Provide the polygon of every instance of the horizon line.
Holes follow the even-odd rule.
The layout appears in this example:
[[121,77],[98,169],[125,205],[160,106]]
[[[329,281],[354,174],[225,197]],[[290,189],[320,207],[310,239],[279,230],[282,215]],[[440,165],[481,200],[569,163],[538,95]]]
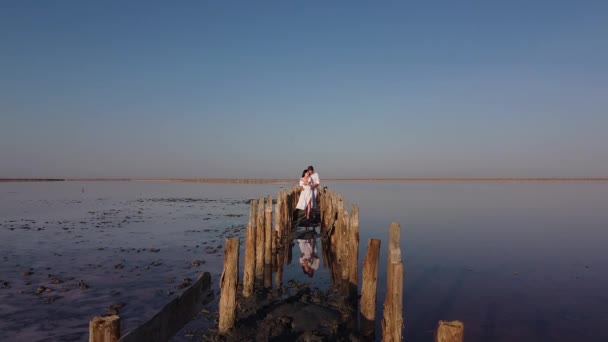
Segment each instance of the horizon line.
[[[608,182],[608,177],[354,177],[350,178],[344,177],[338,178],[323,178],[321,182],[347,182],[351,181],[372,182]],[[182,182],[205,183],[232,183],[255,184],[288,183],[295,182],[300,178],[0,178],[0,182],[93,182],[97,181],[102,182],[125,182],[129,181],[134,182]]]

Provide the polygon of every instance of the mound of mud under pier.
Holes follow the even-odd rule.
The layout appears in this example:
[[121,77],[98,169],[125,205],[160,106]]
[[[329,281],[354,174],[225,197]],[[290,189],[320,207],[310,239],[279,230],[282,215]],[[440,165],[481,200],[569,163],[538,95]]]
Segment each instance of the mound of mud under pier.
[[248,341],[357,341],[361,339],[356,328],[356,306],[344,298],[341,293],[333,289],[323,291],[317,288],[311,288],[305,283],[290,281],[286,286],[276,289],[268,290],[264,289],[256,291],[255,295],[250,298],[239,296],[237,310],[237,321],[234,328],[224,335],[220,334],[214,329],[204,332],[202,337],[203,341],[225,342]]

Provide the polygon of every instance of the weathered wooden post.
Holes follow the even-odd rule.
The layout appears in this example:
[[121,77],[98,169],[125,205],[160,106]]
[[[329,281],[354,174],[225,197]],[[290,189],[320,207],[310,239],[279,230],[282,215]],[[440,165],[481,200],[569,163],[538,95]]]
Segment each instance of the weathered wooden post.
[[293,213],[294,207],[293,200],[295,196],[294,192],[293,194],[293,189],[290,189],[288,193],[286,195],[286,210],[285,214],[287,218],[286,233],[287,235],[292,233],[291,232],[291,226],[293,223]]
[[[332,235],[332,244],[338,248],[341,244],[343,225],[343,204],[341,196],[336,194],[333,199],[333,203],[332,206],[336,216],[334,223],[335,225],[334,229],[336,229]],[[336,252],[338,259],[338,264],[340,264],[340,254],[338,251]]]
[[359,239],[359,210],[357,206],[353,205],[351,211],[349,223],[348,250],[348,255],[349,287],[349,296],[356,297],[358,292],[357,290],[358,284],[358,261]]
[[287,212],[287,192],[284,188],[280,193],[281,199],[281,239],[285,237],[285,234],[287,230],[287,226],[289,225],[289,215]]
[[249,220],[247,228],[246,237],[245,255],[243,277],[243,296],[247,298],[252,295],[255,289],[255,275],[256,253],[255,251],[256,247],[256,238],[257,216],[258,200],[251,200],[250,203]]
[[286,238],[288,233],[287,232],[291,224],[289,217],[288,194],[285,189],[284,191],[283,189],[282,196],[282,202],[281,200],[282,207],[281,211],[282,217],[281,222],[283,226],[282,229],[282,234],[281,238]]
[[384,304],[384,313],[382,323],[382,327],[383,341],[392,342],[401,341],[402,337],[402,330],[403,322],[402,311],[403,293],[403,268],[400,245],[400,227],[398,223],[392,222],[390,227],[389,236],[387,275],[387,287],[386,296]]
[[248,222],[251,226],[256,227],[257,223],[257,216],[258,204],[258,200],[253,199],[251,200],[250,201],[250,207],[249,220]]
[[260,198],[258,201],[257,222],[256,233],[256,259],[255,274],[257,280],[262,281],[264,273],[264,262],[265,240],[265,228],[264,221],[265,213],[264,198]]
[[327,195],[325,209],[325,217],[326,223],[325,223],[327,227],[326,229],[326,233],[330,238],[330,242],[333,244],[335,231],[334,231],[332,226],[333,224],[333,219],[335,216],[332,205],[333,199],[333,192],[328,192]]
[[280,218],[278,237],[277,252],[275,256],[277,261],[278,268],[275,274],[275,285],[278,289],[278,287],[282,286],[283,269],[284,267],[286,255],[286,245],[288,244],[287,237],[287,226],[289,225],[288,218],[288,200],[287,198],[288,194],[286,189],[281,189],[278,195],[277,205]]
[[251,225],[247,226],[245,253],[243,277],[243,296],[246,298],[250,297],[253,293],[255,288],[255,227]]
[[265,235],[264,244],[264,288],[272,288],[272,215],[273,203],[272,196],[268,196],[265,207],[265,228],[264,237]]
[[336,249],[336,254],[339,265],[342,262],[340,258],[341,258],[341,254],[340,249],[342,237],[343,221],[343,210],[341,207],[342,201],[341,203],[341,198],[335,198],[337,206],[335,207],[336,213],[335,230],[333,235],[334,239],[332,242]]
[[271,265],[272,261],[271,259],[272,253],[271,255],[272,247],[272,208],[273,210],[272,196],[269,196],[266,201],[265,210],[265,242],[264,247],[265,251],[264,256],[264,265]]
[[339,261],[341,274],[341,284],[342,292],[345,296],[349,296],[349,276],[348,247],[349,243],[348,238],[350,227],[350,216],[347,210],[344,208],[342,219],[343,220],[342,227],[342,235],[340,241],[339,251],[340,255]]
[[320,233],[323,233],[325,228],[324,221],[324,192],[322,188],[318,188],[318,207],[320,212],[319,215],[320,229]]
[[279,215],[279,220],[277,224],[279,228],[278,232],[279,236],[279,239],[283,239],[285,237],[286,225],[288,224],[287,220],[286,199],[286,193],[283,188],[278,194],[279,198],[277,204]]
[[363,336],[369,337],[374,335],[376,301],[377,287],[378,265],[379,255],[381,244],[381,240],[375,239],[369,239],[367,249],[367,253],[363,261],[362,273],[362,286],[360,306],[361,318],[361,332]]
[[[274,229],[273,238],[275,235],[279,237],[281,236],[281,201],[282,201],[281,197],[281,193],[279,192],[277,196],[277,202],[275,206],[274,207],[274,212],[275,216],[274,221]],[[273,256],[276,251],[276,245],[277,244],[273,245],[273,246],[272,250]]]
[[220,281],[221,293],[219,305],[219,332],[223,334],[228,332],[234,326],[236,318],[236,294],[238,283],[239,238],[231,238],[226,240],[224,260],[224,269]]
[[464,324],[459,321],[452,321],[448,322],[439,320],[438,325],[435,337],[435,342],[463,342],[464,338]]
[[89,323],[89,342],[117,342],[120,337],[120,317],[117,315],[111,315],[109,316],[102,316],[94,317]]
[[322,211],[323,223],[325,227],[324,229],[325,229],[326,234],[330,233],[329,229],[331,228],[330,224],[331,226],[330,218],[334,215],[332,210],[331,209],[331,192],[325,192],[323,195],[323,201],[322,199],[323,206]]

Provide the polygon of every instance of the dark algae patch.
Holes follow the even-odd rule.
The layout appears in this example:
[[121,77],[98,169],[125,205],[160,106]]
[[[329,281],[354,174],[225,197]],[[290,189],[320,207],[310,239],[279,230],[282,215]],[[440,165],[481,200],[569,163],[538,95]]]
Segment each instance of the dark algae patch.
[[194,340],[211,341],[331,341],[359,341],[360,337],[353,325],[353,318],[355,314],[355,307],[337,291],[333,289],[323,290],[312,288],[306,283],[293,280],[286,285],[275,289],[266,289],[256,290],[255,295],[249,298],[243,298],[239,292],[237,311],[237,320],[234,328],[224,335],[218,333],[215,327],[205,331],[195,332],[188,332],[187,336],[201,338]]

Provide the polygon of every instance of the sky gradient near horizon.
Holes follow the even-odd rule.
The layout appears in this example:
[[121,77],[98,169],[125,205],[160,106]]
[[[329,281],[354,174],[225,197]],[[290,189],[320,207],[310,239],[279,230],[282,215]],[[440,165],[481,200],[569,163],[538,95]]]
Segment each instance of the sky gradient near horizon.
[[210,177],[269,178],[298,177],[304,167],[313,163],[322,177],[608,177],[608,1],[507,1],[349,2],[117,1],[1,1],[0,10],[0,178],[25,177]]

